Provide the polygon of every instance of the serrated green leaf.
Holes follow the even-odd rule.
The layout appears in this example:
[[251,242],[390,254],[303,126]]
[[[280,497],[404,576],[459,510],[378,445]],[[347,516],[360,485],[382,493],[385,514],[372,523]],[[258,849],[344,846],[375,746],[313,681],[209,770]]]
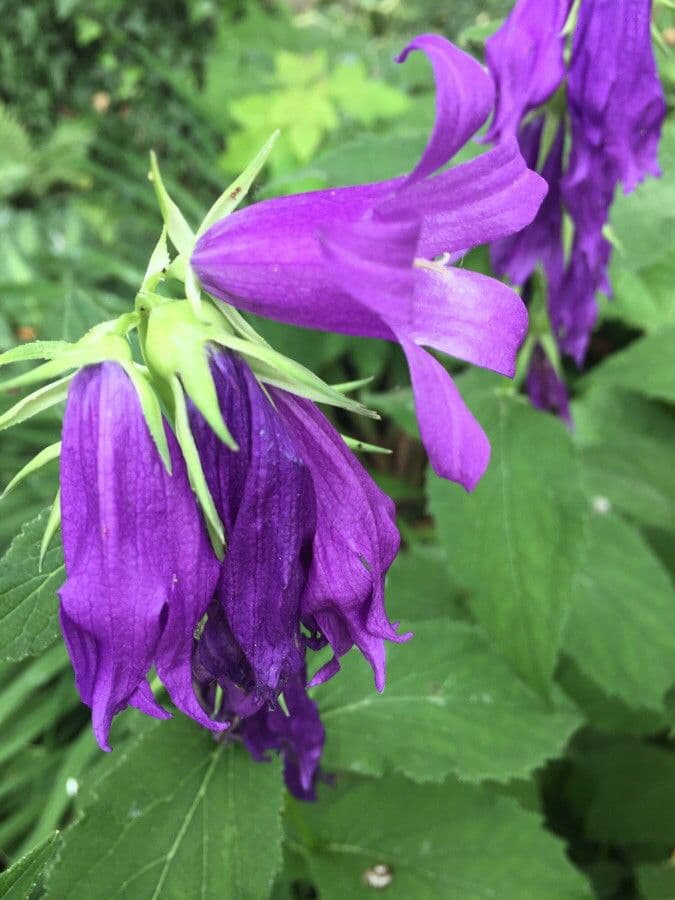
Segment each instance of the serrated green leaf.
[[549,705],[510,670],[475,627],[445,620],[416,623],[414,639],[402,646],[389,648],[387,686],[382,695],[373,691],[372,674],[363,660],[354,653],[345,659],[339,676],[314,691],[328,735],[324,764],[328,769],[339,768],[373,776],[395,770],[417,781],[442,781],[449,773],[468,781],[494,780],[499,781],[525,776],[547,759],[559,754],[573,731],[580,725],[580,718],[570,704]]
[[8,484],[0,496],[1,501],[12,490],[26,478],[39,469],[59,457],[61,449],[61,442],[60,441],[50,445],[42,450],[17,472]]
[[468,591],[468,602],[475,616],[513,667],[541,692],[548,692],[563,637],[563,631],[571,605],[573,579],[583,545],[583,526],[588,507],[581,486],[579,469],[569,431],[561,422],[511,395],[491,393],[477,395],[471,406],[492,441],[492,457],[487,472],[473,494],[468,495],[460,488],[431,475],[428,485],[431,508],[437,522],[439,541],[447,553],[450,575]]
[[74,377],[74,373],[43,387],[23,398],[8,410],[0,416],[0,430],[14,426],[65,400],[67,395],[70,383]]
[[[501,900],[581,900],[593,896],[586,881],[567,859],[563,845],[543,828],[540,817],[522,809],[515,801],[481,788],[448,780],[444,785],[416,785],[399,777],[388,777],[339,791],[323,788],[319,804],[303,806],[297,814],[310,830],[315,845],[303,852],[322,900],[373,898],[379,883],[383,895],[392,900],[481,900],[492,897]],[[386,880],[384,885],[376,880],[378,875]]]
[[56,592],[66,578],[61,547],[57,545],[48,551],[43,561],[42,572],[38,569],[41,541],[49,515],[46,509],[37,518],[26,524],[13,542],[0,562],[0,660],[18,660],[30,655],[36,655],[53,643],[58,634],[57,600]]
[[0,899],[5,900],[26,900],[33,895],[34,890],[40,881],[45,867],[55,854],[62,842],[61,836],[57,831],[48,836],[22,858],[0,875]]
[[215,742],[211,736],[184,718],[150,727],[93,788],[94,797],[81,818],[65,835],[64,848],[49,878],[47,896],[52,900],[81,897],[91,900],[109,900],[113,897],[140,897],[150,900],[176,900],[195,897],[240,900],[267,897],[281,862],[281,825],[282,783],[279,763],[255,764],[242,747],[234,743]]
[[589,521],[586,533],[586,551],[574,587],[576,600],[566,629],[565,649],[583,670],[609,694],[617,696],[634,708],[663,709],[664,695],[675,682],[675,590],[666,571],[639,533],[613,514],[594,514]]

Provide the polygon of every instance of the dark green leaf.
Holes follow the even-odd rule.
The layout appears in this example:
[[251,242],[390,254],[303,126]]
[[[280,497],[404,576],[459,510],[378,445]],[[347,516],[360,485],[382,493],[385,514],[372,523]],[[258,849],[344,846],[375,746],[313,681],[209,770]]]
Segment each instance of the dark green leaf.
[[58,634],[57,601],[56,592],[66,578],[61,547],[57,542],[47,552],[40,572],[38,566],[41,541],[50,512],[45,510],[35,519],[25,525],[0,562],[0,660],[18,660],[30,655],[36,655],[53,643]]
[[579,900],[592,896],[586,882],[565,857],[563,846],[543,829],[540,818],[521,809],[516,802],[484,789],[451,781],[441,785],[415,785],[397,776],[363,783],[332,796],[330,787],[324,789],[319,804],[298,809],[298,815],[310,829],[315,842],[306,855],[322,900],[373,898],[377,884],[387,883],[382,895],[395,900],[484,900],[488,897],[512,900]]
[[459,622],[439,620],[414,623],[415,637],[407,644],[389,649],[387,687],[381,696],[374,691],[370,668],[356,653],[345,658],[340,675],[316,691],[327,733],[325,768],[339,768],[372,775],[396,770],[418,781],[439,781],[451,773],[469,781],[502,780],[525,775],[551,757],[557,755],[581,720],[570,706],[551,707],[526,685],[491,648],[478,629]]
[[469,591],[469,603],[476,618],[516,670],[540,691],[548,691],[562,639],[564,626],[571,604],[572,582],[583,542],[585,506],[573,445],[567,428],[552,416],[532,409],[526,402],[507,394],[478,394],[471,404],[492,443],[492,457],[488,470],[473,494],[467,494],[460,488],[431,475],[428,486],[431,509],[437,521],[439,541],[446,550],[451,576]]
[[616,387],[637,392],[653,398],[675,403],[675,369],[672,358],[672,350],[675,340],[675,324],[663,328],[630,344],[626,349],[612,355],[588,374],[582,383],[587,385]]
[[188,720],[182,718],[150,727],[94,789],[96,798],[85,810],[83,817],[65,836],[65,847],[49,879],[48,892],[50,899],[80,897],[95,900],[129,897],[181,900],[199,897],[243,900],[267,897],[281,862],[281,824],[282,786],[279,763],[254,763],[242,747],[231,743],[219,743]]
[[566,631],[565,648],[583,670],[609,694],[617,696],[635,708],[663,709],[663,695],[675,682],[675,591],[668,574],[638,532],[614,515],[597,513],[590,518],[586,534],[587,546],[582,565],[575,582],[575,602]]

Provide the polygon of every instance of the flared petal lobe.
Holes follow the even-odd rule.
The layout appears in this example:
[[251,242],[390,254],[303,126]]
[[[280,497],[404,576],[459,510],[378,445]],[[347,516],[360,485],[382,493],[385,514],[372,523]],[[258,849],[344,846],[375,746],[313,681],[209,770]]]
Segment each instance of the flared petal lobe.
[[[167,430],[174,475],[167,475],[145,423],[135,389],[122,369],[113,362],[82,369],[71,384],[64,420],[61,459],[62,530],[67,580],[60,592],[60,618],[82,700],[92,707],[93,728],[100,746],[109,750],[108,735],[113,716],[130,704],[153,716],[168,716],[155,701],[147,683],[147,673],[153,664],[163,671],[173,700],[187,712],[202,720],[189,692],[189,674],[194,630],[208,603],[216,583],[218,566],[204,534],[200,514],[190,489],[182,458],[171,433]],[[186,543],[186,557],[180,558],[183,537]]]
[[486,42],[486,60],[496,84],[496,102],[494,119],[486,136],[487,141],[499,141],[516,135],[524,115],[548,99],[560,85],[565,74],[563,54],[565,41],[562,31],[571,6],[571,0],[518,0],[501,28]]
[[315,785],[325,738],[325,734],[317,706],[307,694],[305,684],[306,676],[304,670],[288,679],[284,691],[284,698],[287,706],[288,716],[280,708],[264,709],[244,721],[242,729],[244,743],[255,760],[263,761],[270,749],[281,753],[284,763],[285,782],[292,794],[302,800],[316,800]]
[[310,631],[319,632],[332,648],[335,658],[313,679],[317,684],[339,670],[339,657],[356,645],[373,667],[377,689],[383,690],[385,679],[385,641],[402,642],[409,635],[399,635],[387,618],[384,606],[384,581],[386,573],[398,551],[400,539],[395,523],[394,503],[378,488],[322,413],[313,404],[276,389],[273,395],[278,412],[311,473],[316,501],[316,529],[312,545],[311,563],[301,605],[302,622]]
[[309,551],[315,526],[314,496],[310,474],[284,424],[246,365],[234,355],[214,353],[211,365],[222,413],[240,449],[233,452],[220,441],[195,408],[191,412],[191,424],[212,494],[225,527],[228,543],[214,602],[200,642],[199,657],[201,668],[223,687],[226,705],[234,715],[250,715],[265,704],[274,702],[290,677],[303,667],[300,636],[300,598],[305,582]]

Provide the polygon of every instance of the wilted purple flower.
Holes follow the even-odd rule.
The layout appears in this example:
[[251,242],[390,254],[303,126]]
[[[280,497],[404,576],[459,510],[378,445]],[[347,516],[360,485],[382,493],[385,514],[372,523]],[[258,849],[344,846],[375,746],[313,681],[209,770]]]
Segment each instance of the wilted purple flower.
[[418,164],[408,176],[389,181],[273,199],[243,209],[213,225],[198,241],[191,262],[205,289],[221,299],[252,312],[297,325],[398,341],[407,355],[423,441],[435,471],[472,489],[483,473],[489,458],[489,442],[462,400],[445,368],[421,347],[428,346],[507,375],[514,373],[515,355],[527,328],[526,312],[517,294],[490,278],[432,261],[440,254],[459,254],[474,246],[512,234],[532,221],[546,190],[541,178],[527,169],[514,140],[465,164],[435,175],[487,118],[494,99],[491,81],[483,67],[437,34],[414,38],[398,59],[402,62],[413,49],[425,52],[433,65],[437,91],[436,120],[429,142]]
[[[651,0],[581,0],[567,79],[567,93],[571,139],[568,167],[563,171],[563,125],[542,172],[549,185],[549,194],[534,224],[515,237],[493,247],[493,260],[498,270],[520,285],[528,278],[537,262],[543,263],[549,282],[549,309],[553,329],[561,349],[582,365],[597,316],[597,291],[612,292],[607,271],[612,249],[603,232],[618,182],[629,192],[648,174],[658,175],[657,152],[665,105],[651,45]],[[563,78],[562,53],[565,42],[558,27],[551,31],[545,22],[554,21],[562,27],[570,2],[520,0],[500,31],[488,43],[488,61],[497,85],[498,109],[488,136],[496,141],[515,132],[521,116],[541,102]],[[534,167],[539,153],[543,116],[521,126],[520,139],[527,162]],[[563,206],[574,224],[574,236],[568,262],[562,271],[562,238],[560,225]],[[519,57],[521,48],[530,48],[534,40],[540,49],[526,52],[527,64]]]
[[132,383],[117,363],[105,363],[80,370],[70,387],[64,420],[61,455],[61,503],[63,544],[67,579],[60,591],[60,619],[82,700],[91,707],[95,736],[102,747],[109,750],[108,735],[112,718],[129,704],[159,719],[169,715],[156,703],[146,678],[153,664],[177,707],[207,727],[219,730],[227,726],[212,721],[199,705],[192,688],[192,648],[194,631],[208,606],[216,586],[219,569],[188,482],[184,462],[172,434],[166,429],[174,474],[167,475],[149,433]]
[[524,115],[546,101],[560,85],[565,75],[565,69],[563,56],[565,43],[562,31],[571,6],[571,0],[518,0],[502,27],[486,41],[486,59],[496,83],[495,114],[485,140],[497,142],[516,135]]

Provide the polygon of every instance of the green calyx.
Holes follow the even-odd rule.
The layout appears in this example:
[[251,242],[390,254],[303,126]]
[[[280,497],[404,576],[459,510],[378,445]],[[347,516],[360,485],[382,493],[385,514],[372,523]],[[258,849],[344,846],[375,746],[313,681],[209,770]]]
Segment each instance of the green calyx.
[[[222,414],[212,371],[211,357],[219,352],[235,353],[244,359],[263,389],[279,388],[299,396],[373,418],[379,417],[348,395],[368,381],[331,386],[301,364],[274,350],[235,308],[203,294],[189,261],[197,238],[215,222],[232,213],[245,196],[266,161],[277,137],[275,132],[244,171],[215,202],[198,228],[193,230],[165,188],[155,155],[151,155],[151,176],[165,224],[152,253],[132,309],[116,319],[99,323],[76,342],[38,341],[16,347],[0,355],[0,366],[37,361],[40,365],[0,382],[0,391],[39,386],[0,415],[0,431],[65,401],[71,382],[80,368],[112,361],[122,367],[133,384],[144,419],[168,474],[172,469],[164,423],[168,423],[176,437],[185,462],[190,483],[200,505],[215,553],[222,559],[226,542],[224,528],[209,490],[188,416],[188,400],[195,406],[220,440],[234,453],[239,449]],[[0,499],[34,472],[60,456],[59,442],[43,449],[12,478]],[[58,493],[44,537],[43,552],[61,523]],[[353,447],[364,452],[387,452],[380,448],[345,438]],[[178,297],[165,296],[168,286],[179,283]],[[142,362],[134,358],[135,347],[140,348]],[[178,253],[172,259],[169,241]],[[135,331],[138,344],[129,339]]]

